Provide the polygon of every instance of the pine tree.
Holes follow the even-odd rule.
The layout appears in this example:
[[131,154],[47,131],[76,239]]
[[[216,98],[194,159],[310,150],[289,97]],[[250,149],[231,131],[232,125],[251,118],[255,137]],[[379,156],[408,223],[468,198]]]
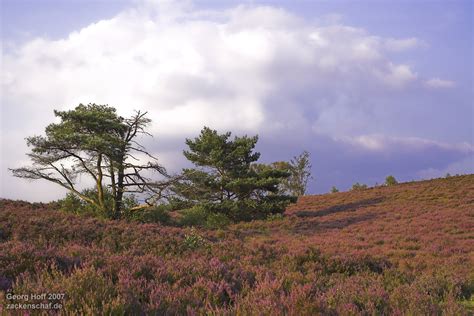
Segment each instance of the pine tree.
[[248,220],[260,218],[264,218],[270,214],[282,213],[289,202],[296,201],[294,197],[277,193],[280,182],[290,176],[288,172],[265,167],[258,169],[252,168],[252,164],[259,159],[260,153],[253,151],[258,140],[258,136],[250,137],[245,136],[231,138],[231,133],[219,134],[214,130],[204,127],[199,136],[194,139],[187,139],[186,144],[190,149],[185,151],[183,155],[197,167],[193,168],[183,169],[182,179],[174,188],[176,194],[192,205],[198,205],[213,213],[222,213],[234,220]]
[[[166,175],[165,169],[157,163],[157,159],[151,155],[135,140],[139,135],[148,133],[144,129],[150,122],[145,113],[138,112],[130,118],[126,119],[117,115],[116,109],[107,105],[90,104],[86,105],[79,104],[74,110],[66,111],[53,111],[61,122],[49,124],[46,128],[46,136],[34,136],[27,138],[27,145],[33,149],[28,155],[34,163],[30,166],[10,169],[16,177],[36,180],[41,179],[52,182],[66,189],[100,212],[107,213],[116,218],[120,217],[122,213],[124,194],[149,192],[154,196],[159,195],[161,188],[157,183],[144,176],[143,171],[156,171],[160,174]],[[82,174],[92,179],[95,184],[94,194],[85,194],[77,188],[76,178]],[[133,158],[135,153],[145,154],[149,159],[147,163],[137,163]],[[112,206],[107,201],[107,194],[112,194],[113,200]],[[143,205],[136,208],[146,207]]]

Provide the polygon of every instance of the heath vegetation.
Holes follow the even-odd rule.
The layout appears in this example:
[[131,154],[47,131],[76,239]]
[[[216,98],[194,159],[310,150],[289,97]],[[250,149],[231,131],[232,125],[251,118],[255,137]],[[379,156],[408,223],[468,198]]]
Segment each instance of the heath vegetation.
[[297,203],[289,206],[283,216],[272,215],[268,219],[232,224],[222,228],[183,228],[121,220],[100,219],[87,214],[77,215],[56,210],[54,204],[31,204],[26,202],[2,200],[0,207],[0,306],[7,304],[6,293],[66,292],[63,312],[71,314],[226,314],[355,315],[378,315],[391,314],[424,315],[429,314],[466,315],[472,312],[474,288],[473,257],[474,250],[473,233],[474,176],[470,175],[325,195],[300,197]]

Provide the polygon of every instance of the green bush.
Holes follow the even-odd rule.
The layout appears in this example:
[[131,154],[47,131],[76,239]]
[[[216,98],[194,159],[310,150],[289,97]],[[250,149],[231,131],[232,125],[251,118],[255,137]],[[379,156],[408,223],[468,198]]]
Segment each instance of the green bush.
[[351,187],[351,191],[359,191],[367,189],[369,187],[365,184],[361,184],[357,182],[358,183],[353,184],[352,189]]
[[84,204],[83,202],[76,194],[72,193],[67,193],[66,197],[57,201],[59,205],[59,209],[62,211],[68,212],[76,214],[79,214],[84,212]]
[[[75,194],[71,192],[67,193],[66,197],[57,201],[60,210],[76,214],[89,214],[97,217],[108,218],[113,218],[113,209],[114,199],[112,193],[108,190],[104,190],[104,199],[106,211],[103,211],[84,201],[79,197]],[[125,215],[129,210],[131,208],[139,204],[138,203],[134,195],[127,195],[122,199],[123,205],[123,211]],[[95,199],[97,195],[96,188],[90,188],[88,189],[84,189],[81,193],[86,196],[92,199]]]
[[184,210],[181,213],[182,217],[180,218],[179,223],[183,226],[195,226],[213,229],[222,228],[232,223],[228,216],[222,213],[216,213],[209,210],[202,206],[194,206],[194,207]]
[[183,226],[197,226],[204,227],[207,219],[208,213],[204,208],[199,206],[197,206],[181,211],[181,217],[179,221],[179,223]]
[[139,222],[144,223],[159,223],[167,225],[171,223],[171,217],[169,213],[167,205],[160,205],[152,207],[146,209],[129,212],[128,211],[127,218],[130,220]]
[[385,181],[385,185],[390,186],[398,184],[398,182],[395,178],[394,176],[390,175],[386,177]]
[[210,229],[214,229],[223,228],[227,226],[231,223],[231,221],[226,215],[219,213],[209,213],[207,217],[205,227]]
[[279,213],[275,214],[271,214],[267,216],[266,220],[269,221],[274,221],[283,220],[284,218],[283,214]]
[[[182,211],[183,216],[181,223],[186,226],[191,226],[212,227],[214,222],[219,219],[220,223],[257,220],[263,220],[271,215],[283,213],[289,202],[296,202],[296,197],[276,195],[268,195],[260,198],[258,200],[254,199],[232,200],[225,200],[218,203],[212,203],[207,201],[203,201],[192,207]],[[207,224],[208,218],[210,222]]]
[[182,245],[184,248],[193,250],[207,245],[207,243],[206,239],[201,236],[202,235],[198,234],[194,228],[191,228],[191,229],[190,233],[186,234],[184,239],[183,240]]
[[168,199],[168,203],[166,205],[167,210],[170,211],[184,210],[185,209],[191,208],[195,205],[189,201],[183,199],[178,197],[172,197]]
[[282,214],[289,202],[296,202],[296,197],[283,196],[279,195],[270,195],[260,198],[260,200],[247,199],[243,200],[226,200],[219,203],[203,203],[199,205],[209,213],[223,214],[231,220],[235,222],[242,221],[261,220],[265,220],[268,216],[276,214]]
[[340,191],[334,186],[333,186],[330,191],[330,193],[336,193]]

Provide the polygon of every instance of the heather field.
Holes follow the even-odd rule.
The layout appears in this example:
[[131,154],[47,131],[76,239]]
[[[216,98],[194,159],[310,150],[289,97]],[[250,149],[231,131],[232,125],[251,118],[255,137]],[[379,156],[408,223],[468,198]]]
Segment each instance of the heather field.
[[54,204],[32,204],[20,201],[0,200],[0,305],[4,315],[12,312],[6,308],[10,303],[32,303],[31,294],[59,293],[55,300],[39,299],[34,302],[60,303],[59,313],[73,315],[130,314],[191,315],[468,315],[474,311],[474,174],[363,190],[302,197],[287,209],[285,216],[232,225],[224,229],[208,230],[106,220],[69,214],[54,209]]

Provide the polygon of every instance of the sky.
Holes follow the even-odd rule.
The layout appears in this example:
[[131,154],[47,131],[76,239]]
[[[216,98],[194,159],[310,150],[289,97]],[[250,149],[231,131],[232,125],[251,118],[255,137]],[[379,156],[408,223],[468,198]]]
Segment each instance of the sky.
[[110,104],[123,116],[131,116],[134,110],[146,110],[153,121],[149,131],[155,136],[141,140],[169,171],[176,172],[188,165],[182,154],[185,138],[196,137],[203,126],[238,135],[259,135],[257,149],[261,154],[261,162],[288,160],[306,150],[311,154],[313,180],[309,183],[308,194],[326,193],[333,186],[346,191],[356,182],[372,185],[383,183],[386,175],[393,175],[400,182],[441,177],[447,174],[474,174],[473,5],[471,1],[208,1],[127,0],[115,1],[1,0],[1,128],[0,197],[36,201],[49,201],[64,196],[65,192],[53,184],[14,178],[8,168],[30,165],[25,137],[43,134],[46,126],[56,120],[52,111],[72,109],[80,103]]

